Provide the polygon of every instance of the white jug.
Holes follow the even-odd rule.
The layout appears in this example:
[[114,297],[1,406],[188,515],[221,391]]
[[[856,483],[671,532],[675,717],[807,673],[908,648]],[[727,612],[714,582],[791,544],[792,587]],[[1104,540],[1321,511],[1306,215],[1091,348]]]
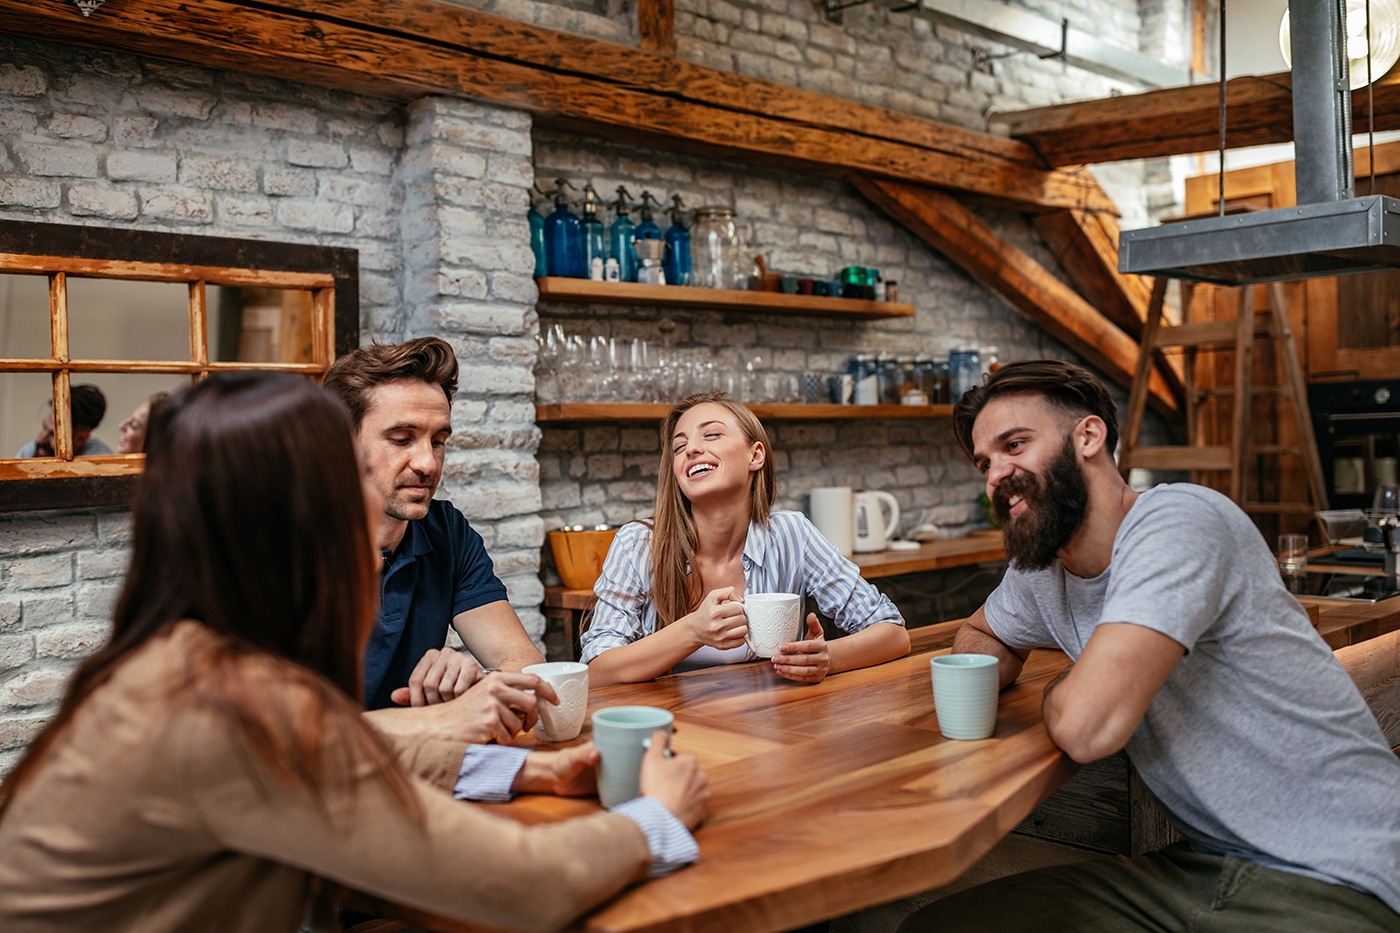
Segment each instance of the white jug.
[[825,538],[838,548],[842,555],[849,558],[855,552],[855,514],[854,495],[851,487],[823,487],[812,489],[810,496],[810,514],[812,523]]
[[[886,549],[888,542],[897,536],[901,515],[898,503],[894,496],[884,491],[866,491],[855,494],[855,551],[859,553],[881,551]],[[888,505],[889,513],[887,520],[882,513],[881,503]]]

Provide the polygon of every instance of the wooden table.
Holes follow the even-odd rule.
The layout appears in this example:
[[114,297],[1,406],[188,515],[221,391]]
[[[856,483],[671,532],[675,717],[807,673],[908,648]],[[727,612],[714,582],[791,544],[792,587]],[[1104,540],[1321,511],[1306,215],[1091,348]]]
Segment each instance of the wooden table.
[[[889,550],[854,555],[852,559],[865,579],[877,579],[911,573],[945,569],[990,561],[1005,560],[1006,556],[1000,532],[991,531],[960,538],[921,542],[917,550]],[[555,623],[562,634],[562,645],[550,652],[551,657],[568,653],[568,659],[577,659],[577,642],[582,614],[593,608],[596,598],[592,589],[570,589],[552,585],[545,590],[544,612],[546,619]]]
[[[1050,742],[1040,717],[1042,690],[1067,662],[1060,652],[1035,651],[1017,683],[1002,695],[995,734],[983,741],[944,741],[936,726],[929,676],[929,638],[909,657],[872,668],[835,675],[816,687],[781,681],[765,663],[733,665],[594,690],[589,710],[627,703],[671,708],[677,719],[674,749],[696,755],[711,779],[711,816],[697,831],[702,860],[676,874],[631,888],[584,920],[579,928],[594,933],[630,931],[757,933],[786,930],[951,882],[1071,776],[1076,766]],[[527,823],[596,811],[598,801],[529,796],[492,808]],[[445,930],[473,929],[437,918],[431,924]]]

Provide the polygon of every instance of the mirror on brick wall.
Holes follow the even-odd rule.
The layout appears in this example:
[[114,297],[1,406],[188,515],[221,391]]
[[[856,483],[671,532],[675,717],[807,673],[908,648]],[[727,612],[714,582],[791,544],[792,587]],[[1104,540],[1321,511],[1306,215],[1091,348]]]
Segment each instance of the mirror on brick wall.
[[358,344],[358,259],[355,250],[129,230],[105,230],[61,224],[0,224],[0,510],[123,503],[142,464],[141,437],[150,402],[210,373],[240,368],[279,369],[318,379],[337,355]]

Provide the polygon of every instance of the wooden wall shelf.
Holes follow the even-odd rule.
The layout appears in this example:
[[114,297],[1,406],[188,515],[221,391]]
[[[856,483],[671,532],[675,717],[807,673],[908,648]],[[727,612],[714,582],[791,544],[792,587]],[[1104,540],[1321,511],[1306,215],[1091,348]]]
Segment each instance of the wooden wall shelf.
[[[952,405],[909,405],[769,404],[757,403],[748,406],[760,419],[777,421],[887,418],[915,418],[930,419],[951,417]],[[673,406],[660,403],[561,403],[536,405],[536,422],[543,423],[606,421],[661,421]]]
[[536,279],[540,301],[552,301],[620,305],[640,305],[701,310],[744,311],[770,314],[863,319],[874,319],[915,316],[915,306],[908,303],[838,298],[770,292],[608,282],[556,277]]

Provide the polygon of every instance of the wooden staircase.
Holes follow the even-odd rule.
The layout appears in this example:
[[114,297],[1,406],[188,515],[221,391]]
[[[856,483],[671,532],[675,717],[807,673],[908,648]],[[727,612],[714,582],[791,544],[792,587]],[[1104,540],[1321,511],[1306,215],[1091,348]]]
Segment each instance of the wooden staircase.
[[[1133,468],[1166,471],[1193,471],[1216,471],[1228,474],[1227,494],[1246,511],[1257,514],[1310,513],[1328,508],[1321,466],[1307,406],[1307,396],[1282,284],[1268,284],[1271,309],[1255,315],[1255,286],[1240,287],[1237,318],[1164,325],[1162,315],[1168,279],[1158,278],[1154,283],[1122,435],[1119,468],[1125,479]],[[1157,356],[1170,348],[1184,351],[1185,426],[1188,443],[1184,446],[1139,446],[1150,378]],[[1252,463],[1263,455],[1284,455],[1298,458],[1307,477],[1310,502],[1266,501],[1255,495],[1260,484],[1251,482]],[[1288,402],[1298,444],[1263,444],[1254,442],[1251,415],[1254,396],[1271,393]],[[1213,387],[1195,386],[1197,353],[1210,349],[1234,351],[1233,384]],[[1211,398],[1228,397],[1234,400],[1227,444],[1205,444],[1201,409]],[[1256,338],[1272,339],[1282,366],[1283,382],[1279,385],[1255,385],[1254,344]],[[1189,307],[1194,284],[1181,282],[1183,310]]]

